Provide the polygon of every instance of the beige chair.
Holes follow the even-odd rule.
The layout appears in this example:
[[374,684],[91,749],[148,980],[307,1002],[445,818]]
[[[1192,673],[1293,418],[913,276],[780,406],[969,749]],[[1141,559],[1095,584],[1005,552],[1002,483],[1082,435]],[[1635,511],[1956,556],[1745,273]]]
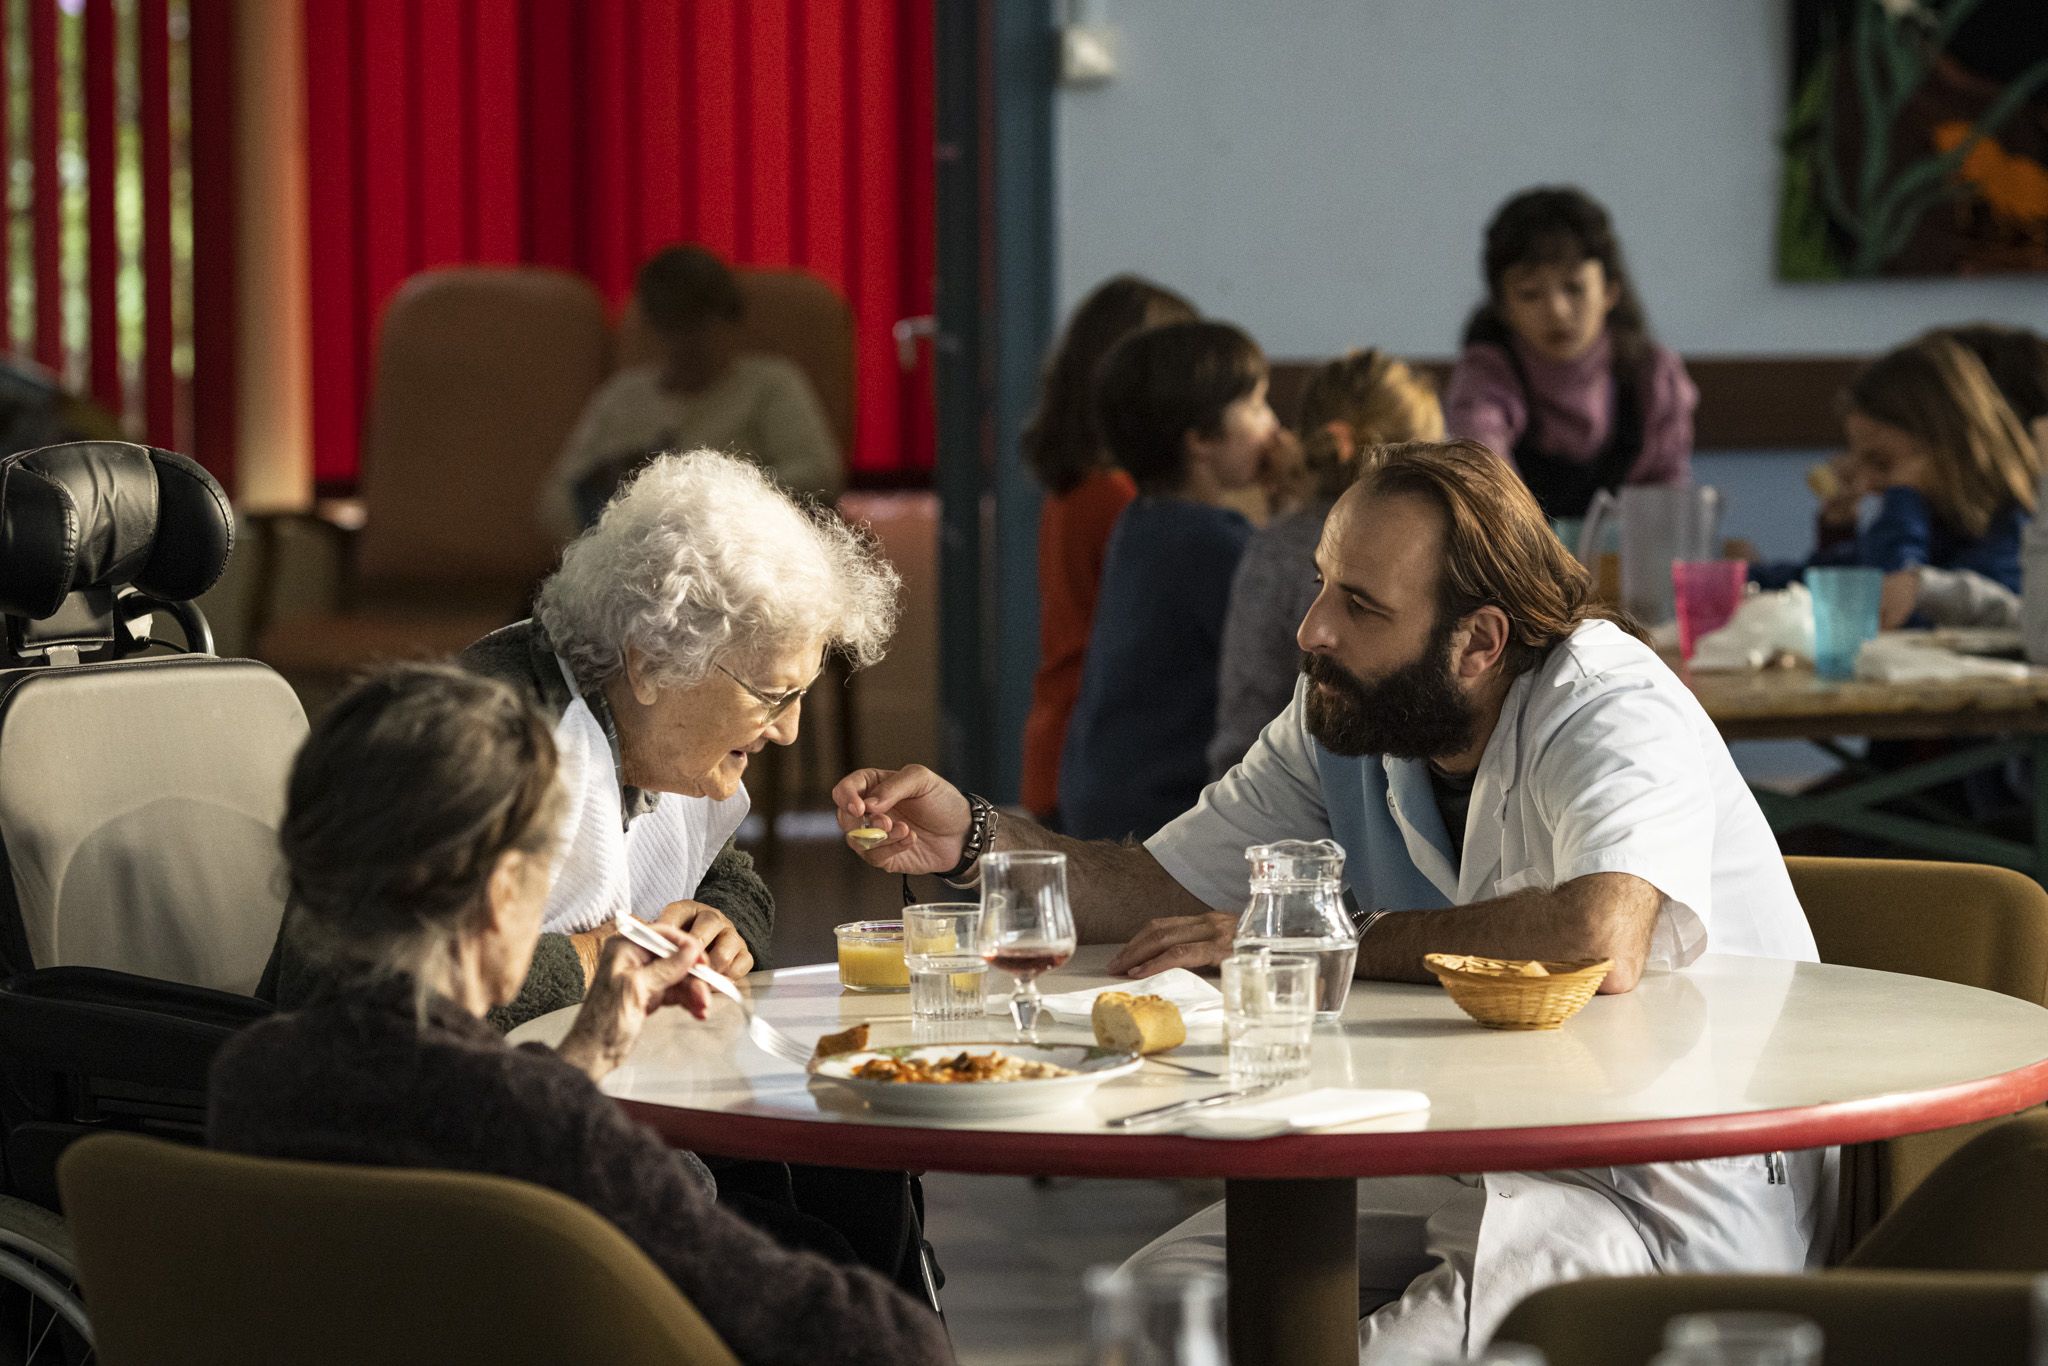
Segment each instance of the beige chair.
[[2038,1109],[1995,1123],[1976,1134],[1921,1181],[1849,1254],[1845,1266],[1868,1269],[2048,1273],[2048,1111]]
[[100,1360],[114,1366],[395,1366],[401,1363],[491,1362],[496,1366],[738,1366],[737,1359],[663,1273],[613,1225],[566,1196],[518,1181],[472,1174],[357,1167],[233,1156],[128,1136],[86,1138],[66,1153],[59,1174]]
[[[1908,860],[1790,857],[1785,861],[1824,962],[1946,980],[2048,1005],[2048,890],[2016,871],[1982,865]],[[1940,1162],[1987,1125],[1972,1125],[1873,1144],[1848,1153],[1843,1248],[1912,1191]]]
[[1539,1347],[1551,1366],[1641,1366],[1658,1352],[1667,1320],[1679,1314],[1722,1311],[1773,1311],[1800,1314],[1820,1324],[1828,1366],[2020,1366],[2030,1359],[2032,1277],[2021,1275],[1837,1271],[1810,1275],[1750,1276],[1686,1275],[1595,1278],[1550,1286],[1523,1300],[1499,1327],[1494,1339]]
[[532,267],[460,267],[424,272],[404,284],[384,313],[364,434],[360,531],[348,534],[309,519],[265,519],[260,566],[268,605],[255,633],[256,654],[298,684],[320,688],[380,660],[444,656],[526,613],[532,590],[555,562],[559,547],[536,523],[533,499],[580,413],[608,372],[610,333],[603,300],[587,281],[568,273]]

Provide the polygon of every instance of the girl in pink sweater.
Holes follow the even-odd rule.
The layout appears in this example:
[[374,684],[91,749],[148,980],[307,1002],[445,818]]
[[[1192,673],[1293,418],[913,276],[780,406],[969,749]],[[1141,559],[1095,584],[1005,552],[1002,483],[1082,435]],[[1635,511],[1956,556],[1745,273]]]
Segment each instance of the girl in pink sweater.
[[1652,339],[1607,212],[1595,201],[1574,187],[1539,187],[1517,194],[1500,208],[1486,230],[1482,265],[1489,296],[1467,323],[1463,351],[1447,386],[1444,409],[1450,436],[1480,441],[1517,467],[1548,517],[1581,518],[1596,491],[1626,484],[1687,484],[1697,393],[1677,355]]

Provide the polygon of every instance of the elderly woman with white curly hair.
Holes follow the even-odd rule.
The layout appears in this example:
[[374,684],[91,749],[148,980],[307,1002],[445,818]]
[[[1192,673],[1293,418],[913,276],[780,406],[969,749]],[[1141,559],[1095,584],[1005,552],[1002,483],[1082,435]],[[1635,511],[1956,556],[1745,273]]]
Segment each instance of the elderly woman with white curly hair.
[[534,618],[497,631],[463,653],[461,664],[517,687],[551,714],[571,802],[542,926],[576,948],[584,979],[620,913],[672,924],[703,941],[712,965],[736,975],[766,961],[773,924],[773,900],[731,840],[750,807],[743,781],[752,754],[797,737],[803,698],[833,649],[862,666],[879,659],[894,625],[899,579],[866,536],[832,517],[802,508],[751,463],[707,450],[659,457],[619,492],[540,589]]

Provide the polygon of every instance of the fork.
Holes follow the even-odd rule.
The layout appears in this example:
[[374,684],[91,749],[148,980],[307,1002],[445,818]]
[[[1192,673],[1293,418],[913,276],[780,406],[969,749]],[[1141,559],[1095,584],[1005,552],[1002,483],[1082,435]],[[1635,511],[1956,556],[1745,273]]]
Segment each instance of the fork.
[[[765,1052],[802,1068],[808,1068],[813,1050],[757,1015],[748,997],[726,976],[700,963],[692,966],[688,973],[738,1005],[746,1018],[749,1038]],[[637,918],[621,915],[615,921],[618,932],[633,943],[660,958],[670,957],[676,952],[673,944],[648,930]]]

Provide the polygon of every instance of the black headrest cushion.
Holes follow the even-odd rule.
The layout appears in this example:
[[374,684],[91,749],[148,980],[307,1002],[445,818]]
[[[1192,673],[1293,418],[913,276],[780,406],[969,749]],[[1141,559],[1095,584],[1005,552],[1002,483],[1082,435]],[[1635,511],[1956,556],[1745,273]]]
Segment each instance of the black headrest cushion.
[[182,454],[125,442],[88,441],[48,446],[0,457],[0,612],[39,620],[54,614],[72,592],[129,585],[166,600],[185,601],[198,597],[221,577],[234,544],[234,517],[223,489],[206,471]]

